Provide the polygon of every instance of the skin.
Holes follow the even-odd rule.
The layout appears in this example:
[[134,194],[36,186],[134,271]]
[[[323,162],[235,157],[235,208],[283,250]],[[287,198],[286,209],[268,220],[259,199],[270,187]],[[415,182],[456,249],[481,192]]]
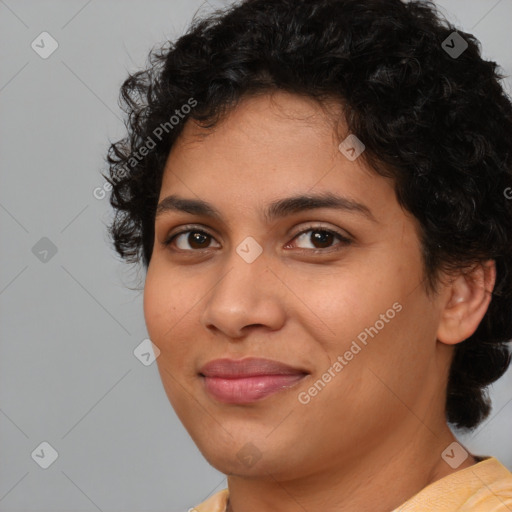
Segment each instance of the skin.
[[[208,201],[221,212],[223,221],[182,212],[167,212],[156,218],[154,251],[147,273],[144,294],[144,313],[150,338],[161,351],[157,361],[164,388],[176,413],[208,462],[228,477],[230,512],[249,512],[313,510],[390,512],[433,481],[476,463],[472,455],[454,470],[440,456],[455,438],[447,426],[444,411],[447,377],[455,344],[472,335],[486,311],[495,277],[494,263],[476,267],[472,273],[444,279],[438,293],[430,296],[425,288],[417,221],[397,204],[392,182],[369,170],[361,157],[351,162],[337,148],[347,134],[336,130],[325,110],[312,100],[281,92],[246,99],[208,134],[190,120],[168,157],[159,200],[171,194]],[[307,370],[310,374],[293,387],[247,405],[234,405],[217,402],[207,393],[197,372],[206,362],[223,357],[238,359],[251,356],[268,358]],[[327,208],[299,212],[267,223],[261,214],[269,202],[296,194],[334,192],[368,206],[376,223],[361,214]],[[308,390],[366,328],[373,325],[396,302],[403,307],[307,405],[298,402],[298,393]],[[253,263],[246,263],[235,250],[247,236],[254,238],[264,251]],[[165,238],[185,227],[202,229],[211,235],[199,245],[192,244],[188,232],[166,248]],[[347,246],[335,237],[322,246],[312,238],[311,227],[335,230],[352,240]],[[250,466],[236,455],[249,442],[260,458]]]

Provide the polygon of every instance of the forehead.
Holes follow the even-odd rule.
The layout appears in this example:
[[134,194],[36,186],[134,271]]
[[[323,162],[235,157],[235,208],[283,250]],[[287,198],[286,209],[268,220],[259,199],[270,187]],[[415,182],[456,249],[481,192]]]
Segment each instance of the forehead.
[[[302,133],[308,132],[316,136],[328,139],[338,139],[346,129],[341,102],[331,98],[321,102],[307,96],[294,94],[283,91],[269,91],[269,92],[246,95],[242,97],[234,108],[228,108],[213,127],[204,127],[193,119],[188,120],[175,146],[201,144],[208,138],[215,134],[221,135],[234,129],[242,136],[250,131],[253,140],[268,144],[268,135],[276,130],[280,130],[279,142],[283,143],[287,140],[291,142]],[[236,145],[239,140],[230,133],[232,145]]]
[[[343,202],[346,210],[358,211],[371,217],[373,207],[391,201],[396,202],[392,183],[371,170],[360,157],[351,161],[338,149],[342,138],[348,135],[344,129],[341,113],[335,122],[335,107],[322,105],[312,99],[283,93],[246,98],[211,129],[205,129],[190,119],[169,155],[164,172],[160,197],[160,201],[171,195],[196,200],[195,209],[199,211],[201,200],[203,213],[214,215],[224,209],[244,211],[251,207],[265,210],[262,218],[269,220],[282,210],[293,210],[293,202],[277,204],[277,200],[287,197],[321,196],[332,204]],[[171,199],[159,211],[171,206]],[[218,208],[210,208],[217,203]]]

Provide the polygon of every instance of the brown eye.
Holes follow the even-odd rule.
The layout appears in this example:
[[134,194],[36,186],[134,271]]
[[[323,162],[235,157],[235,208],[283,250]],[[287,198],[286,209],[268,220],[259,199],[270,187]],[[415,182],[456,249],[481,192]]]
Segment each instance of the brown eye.
[[[348,246],[352,241],[336,231],[318,227],[313,227],[299,233],[293,240],[297,240],[302,243],[310,243],[311,247],[298,247],[304,251],[316,253],[327,252],[332,248]],[[197,229],[188,229],[172,235],[163,242],[164,247],[174,245],[178,251],[189,252],[195,252],[212,248],[211,241],[215,240],[213,236],[203,230]],[[336,240],[339,240],[339,244],[333,245]]]
[[337,245],[348,245],[351,241],[339,233],[323,228],[310,228],[310,229],[303,231],[297,235],[294,239],[310,243],[313,247],[303,247],[304,249],[319,250],[320,252],[324,249],[329,249],[336,238],[342,242]]
[[206,249],[209,248],[209,244],[213,237],[204,231],[196,229],[187,230],[173,235],[164,242],[164,246],[169,246],[177,240],[175,244],[179,250],[185,251]]

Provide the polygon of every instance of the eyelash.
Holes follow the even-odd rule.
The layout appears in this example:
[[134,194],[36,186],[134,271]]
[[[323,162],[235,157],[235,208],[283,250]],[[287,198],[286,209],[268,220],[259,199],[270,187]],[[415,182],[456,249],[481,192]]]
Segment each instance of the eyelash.
[[[353,241],[336,231],[322,227],[316,226],[310,226],[306,229],[299,232],[293,237],[292,241],[304,234],[310,232],[316,232],[327,233],[332,235],[340,240],[339,248],[334,250],[340,250],[344,247],[350,245]],[[195,233],[199,233],[208,237],[214,238],[212,235],[202,229],[191,227],[190,226],[185,229],[170,236],[162,242],[165,247],[169,247],[177,237],[184,234],[193,232]],[[299,249],[300,251],[314,254],[334,252],[332,248],[331,247],[323,249]],[[201,249],[193,249],[189,250],[177,249],[176,252],[187,252],[192,253],[201,251]],[[204,251],[210,250],[207,247]]]

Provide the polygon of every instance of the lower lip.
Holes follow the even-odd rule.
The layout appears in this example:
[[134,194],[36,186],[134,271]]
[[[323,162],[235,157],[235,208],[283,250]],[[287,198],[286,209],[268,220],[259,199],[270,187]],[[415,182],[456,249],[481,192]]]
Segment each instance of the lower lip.
[[241,378],[233,378],[203,377],[206,389],[212,397],[221,402],[235,404],[245,404],[254,402],[289,388],[306,376],[303,374],[295,374],[291,375],[263,375]]

